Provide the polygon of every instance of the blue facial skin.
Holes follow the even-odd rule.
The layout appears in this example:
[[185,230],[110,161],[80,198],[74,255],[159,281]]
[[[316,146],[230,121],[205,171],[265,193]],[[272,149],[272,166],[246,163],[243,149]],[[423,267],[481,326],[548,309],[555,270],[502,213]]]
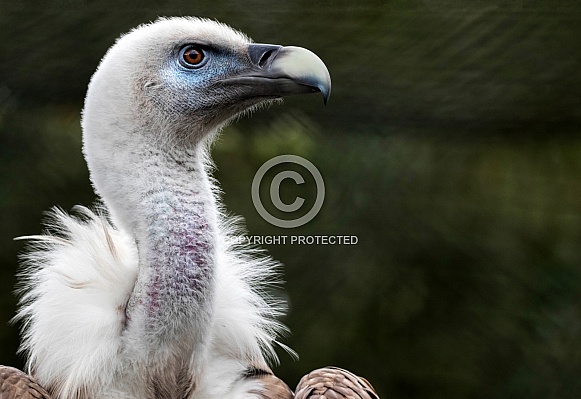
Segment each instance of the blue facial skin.
[[253,66],[248,56],[233,52],[227,49],[219,49],[201,45],[192,45],[203,52],[205,59],[197,66],[184,66],[183,49],[189,44],[185,44],[173,51],[161,70],[160,79],[164,94],[158,91],[158,94],[163,96],[163,101],[155,101],[170,113],[202,114],[207,115],[208,110],[214,109],[218,104],[225,108],[241,100],[235,96],[231,89],[227,90],[216,83],[226,78],[237,75],[252,68]]

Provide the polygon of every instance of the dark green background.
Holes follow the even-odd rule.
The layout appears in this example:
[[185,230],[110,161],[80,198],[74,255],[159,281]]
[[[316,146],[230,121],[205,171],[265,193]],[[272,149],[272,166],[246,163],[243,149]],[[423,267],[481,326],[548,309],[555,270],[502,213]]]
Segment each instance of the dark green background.
[[[219,19],[245,32],[259,42],[306,46],[326,61],[333,79],[333,92],[327,108],[318,96],[291,98],[227,129],[213,151],[228,210],[245,218],[250,235],[357,235],[358,245],[325,246],[265,245],[272,256],[283,262],[290,313],[284,320],[293,332],[284,342],[299,352],[300,362],[283,355],[276,372],[292,386],[309,370],[332,363],[368,377],[383,398],[581,398],[581,16],[581,5],[574,1],[256,1],[126,1],[76,1],[21,2],[1,0],[0,11],[0,364],[23,366],[16,354],[19,327],[7,324],[15,312],[14,279],[17,255],[24,243],[11,240],[16,236],[41,232],[42,213],[55,204],[69,210],[75,203],[90,205],[94,200],[80,148],[79,116],[86,86],[102,55],[120,33],[162,15],[195,15]],[[250,188],[255,171],[269,158],[286,153],[304,156],[318,167],[326,184],[326,199],[320,214],[305,226],[290,230],[273,227],[260,218],[251,203]],[[282,186],[287,200],[300,195],[312,201],[312,183],[298,193],[293,185]]]

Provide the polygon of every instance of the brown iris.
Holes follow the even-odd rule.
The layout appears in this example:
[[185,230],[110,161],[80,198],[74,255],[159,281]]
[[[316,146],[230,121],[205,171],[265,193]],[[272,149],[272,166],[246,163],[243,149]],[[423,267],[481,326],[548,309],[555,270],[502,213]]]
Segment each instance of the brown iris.
[[191,68],[200,66],[204,60],[205,56],[204,52],[200,48],[193,46],[186,46],[181,52],[181,60],[183,65]]

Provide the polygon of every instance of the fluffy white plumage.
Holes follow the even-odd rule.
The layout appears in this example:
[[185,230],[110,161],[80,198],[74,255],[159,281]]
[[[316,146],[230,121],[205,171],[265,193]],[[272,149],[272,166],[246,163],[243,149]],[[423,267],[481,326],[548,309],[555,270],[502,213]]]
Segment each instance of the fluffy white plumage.
[[[113,227],[104,215],[99,215],[84,207],[76,207],[78,217],[70,216],[57,209],[52,212],[48,227],[56,233],[22,238],[32,240],[32,245],[24,260],[24,267],[20,281],[23,293],[17,318],[25,320],[22,350],[28,353],[28,370],[40,381],[49,386],[55,381],[61,396],[67,398],[75,395],[97,397],[77,390],[89,387],[108,387],[127,365],[119,353],[124,345],[122,331],[125,324],[125,307],[137,279],[138,265],[137,247],[129,235]],[[232,247],[236,236],[223,236],[217,261],[215,317],[210,351],[204,372],[205,378],[199,385],[197,398],[229,397],[228,389],[239,390],[244,394],[243,385],[257,384],[240,381],[234,385],[240,374],[249,364],[265,365],[265,356],[276,359],[272,344],[279,333],[284,331],[284,326],[274,319],[283,312],[282,304],[268,299],[263,290],[267,285],[276,284],[275,262],[251,249]],[[116,397],[111,391],[106,397]],[[110,387],[113,392],[120,388]],[[231,230],[223,227],[222,232]]]
[[[264,286],[276,282],[275,263],[257,252],[229,245],[236,232],[232,222],[220,213],[212,182],[208,175],[208,147],[218,129],[238,114],[282,95],[322,90],[327,98],[331,86],[326,68],[316,56],[304,49],[253,45],[247,37],[217,22],[192,18],[176,18],[145,25],[122,37],[107,53],[90,83],[83,113],[83,148],[94,186],[104,205],[95,213],[79,206],[76,218],[59,210],[53,211],[47,235],[27,237],[32,243],[20,276],[22,300],[17,319],[23,320],[23,350],[28,356],[28,371],[57,398],[236,398],[265,397],[266,383],[256,377],[268,372],[267,359],[276,357],[272,344],[285,328],[276,320],[283,308],[265,294]],[[207,57],[203,65],[183,65],[184,46],[195,46]],[[275,384],[286,395],[287,387],[276,379]]]

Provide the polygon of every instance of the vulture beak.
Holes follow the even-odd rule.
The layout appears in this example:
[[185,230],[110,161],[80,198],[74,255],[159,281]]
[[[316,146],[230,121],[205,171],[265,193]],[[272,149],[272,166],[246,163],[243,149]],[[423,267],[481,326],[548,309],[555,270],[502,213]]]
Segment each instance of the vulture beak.
[[304,48],[290,46],[286,47],[264,44],[250,44],[247,49],[252,65],[249,69],[235,76],[225,79],[229,83],[233,83],[243,89],[245,95],[260,97],[281,97],[291,95],[318,92],[322,93],[325,105],[330,97],[331,87],[331,79],[327,68],[321,59],[314,53]]

